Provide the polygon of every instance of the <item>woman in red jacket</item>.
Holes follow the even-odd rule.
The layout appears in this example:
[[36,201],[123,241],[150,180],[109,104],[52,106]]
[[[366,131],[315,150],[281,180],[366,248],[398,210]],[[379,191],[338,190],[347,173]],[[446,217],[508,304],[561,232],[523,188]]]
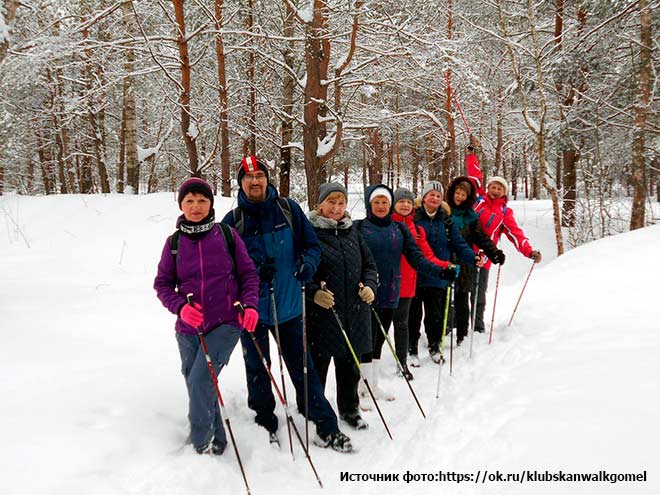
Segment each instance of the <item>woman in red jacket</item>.
[[[393,315],[394,332],[396,353],[402,365],[404,372],[409,381],[414,377],[407,367],[408,337],[409,333],[408,326],[409,313],[411,301],[415,294],[417,277],[417,273],[402,255],[401,260],[401,279],[399,304]],[[404,224],[412,234],[425,257],[433,263],[447,269],[452,263],[438,259],[434,254],[426,239],[426,234],[424,229],[414,223],[414,195],[407,188],[398,188],[394,193],[394,209],[393,220]],[[419,360],[416,355],[411,357],[410,365],[414,367],[420,367]]]
[[[508,182],[502,177],[494,176],[489,179],[484,190],[482,181],[483,175],[476,156],[474,150],[478,144],[478,140],[474,136],[470,136],[470,144],[467,148],[466,158],[466,168],[469,177],[480,193],[474,207],[484,231],[497,247],[502,232],[506,235],[519,252],[525,256],[533,259],[535,263],[539,263],[542,257],[540,251],[534,249],[523,231],[517,224],[512,209],[507,206],[508,200]],[[477,296],[475,331],[483,333],[485,329],[483,317],[484,313],[489,271],[491,264],[490,259],[479,272],[479,290]]]

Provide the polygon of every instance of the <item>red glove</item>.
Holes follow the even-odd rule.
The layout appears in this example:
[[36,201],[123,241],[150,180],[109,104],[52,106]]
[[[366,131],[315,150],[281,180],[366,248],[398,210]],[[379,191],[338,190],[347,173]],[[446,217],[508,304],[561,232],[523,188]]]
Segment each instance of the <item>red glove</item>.
[[192,304],[194,305],[186,304],[181,308],[180,312],[180,316],[182,320],[191,326],[196,328],[203,324],[204,318],[201,305],[194,303]]
[[247,332],[252,333],[255,331],[259,318],[258,311],[253,308],[246,308],[242,316],[239,312],[239,323],[244,327]]

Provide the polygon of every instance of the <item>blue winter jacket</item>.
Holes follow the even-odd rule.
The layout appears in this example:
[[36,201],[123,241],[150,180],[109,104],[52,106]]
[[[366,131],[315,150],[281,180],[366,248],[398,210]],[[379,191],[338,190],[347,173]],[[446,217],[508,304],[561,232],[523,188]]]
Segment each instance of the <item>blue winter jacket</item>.
[[[474,265],[474,260],[475,254],[471,247],[466,243],[459,230],[453,223],[442,208],[439,208],[435,216],[430,218],[423,206],[416,210],[414,219],[415,223],[425,229],[427,236],[427,240],[436,257],[441,260],[450,260],[450,253],[455,253],[460,260],[468,264]],[[448,281],[430,276],[422,271],[418,271],[417,287],[427,287],[446,288]]]
[[401,256],[404,255],[412,267],[420,273],[425,272],[430,276],[438,279],[443,269],[427,260],[407,227],[402,223],[392,221],[391,214],[381,219],[372,214],[368,200],[370,193],[376,187],[387,187],[382,184],[367,187],[365,195],[367,218],[358,222],[359,231],[373,256],[378,270],[379,285],[374,306],[380,308],[393,309],[398,307],[401,281]]
[[[302,315],[301,284],[294,275],[303,261],[311,264],[315,272],[319,263],[321,250],[317,236],[309,221],[298,204],[287,198],[291,207],[292,221],[295,232],[295,240],[288,222],[277,202],[278,191],[269,183],[265,202],[251,202],[241,189],[238,195],[238,206],[243,212],[243,228],[240,234],[257,269],[270,257],[275,258],[276,272],[273,282],[278,322],[283,323]],[[274,324],[273,311],[270,300],[269,284],[260,283],[258,308],[260,323],[271,326]],[[235,227],[233,210],[224,217],[223,222]]]

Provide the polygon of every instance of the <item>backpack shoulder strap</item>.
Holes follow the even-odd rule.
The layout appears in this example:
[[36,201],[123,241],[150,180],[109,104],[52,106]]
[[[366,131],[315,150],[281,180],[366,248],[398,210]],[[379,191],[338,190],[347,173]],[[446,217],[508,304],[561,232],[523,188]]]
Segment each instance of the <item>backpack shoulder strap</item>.
[[244,227],[243,212],[240,207],[237,207],[232,210],[232,214],[234,223],[234,227],[239,234],[239,236],[243,234]]
[[285,218],[291,229],[293,237],[295,242],[296,235],[295,228],[293,220],[293,216],[290,203],[286,198],[278,197],[277,202],[278,206]]
[[221,222],[217,224],[220,229],[223,236],[228,249],[232,266],[232,272],[236,273],[235,253],[236,249],[236,245],[233,232],[231,228],[226,224]]
[[181,233],[181,231],[177,229],[170,237],[169,244],[172,255],[174,258],[175,266],[176,264],[177,257],[178,251],[179,240]]

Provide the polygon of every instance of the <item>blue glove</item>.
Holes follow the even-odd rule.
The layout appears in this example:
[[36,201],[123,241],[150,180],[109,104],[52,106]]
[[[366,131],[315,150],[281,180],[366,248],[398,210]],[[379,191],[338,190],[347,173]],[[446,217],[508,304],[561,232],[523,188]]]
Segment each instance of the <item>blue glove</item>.
[[306,283],[311,281],[314,275],[316,270],[314,269],[313,265],[308,262],[303,261],[298,267],[298,268],[294,275],[296,279],[302,282]]

